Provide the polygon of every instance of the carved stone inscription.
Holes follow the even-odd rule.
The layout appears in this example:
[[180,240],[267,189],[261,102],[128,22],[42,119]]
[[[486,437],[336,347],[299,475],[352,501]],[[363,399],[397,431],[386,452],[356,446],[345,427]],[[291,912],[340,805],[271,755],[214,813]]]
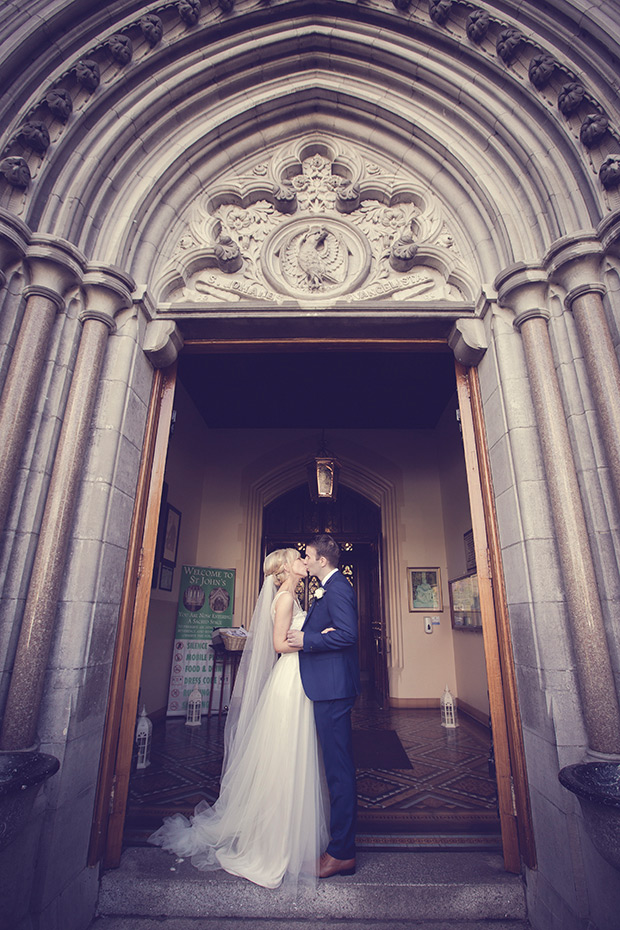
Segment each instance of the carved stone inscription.
[[467,297],[463,284],[467,279],[452,237],[446,226],[438,204],[428,193],[422,195],[411,178],[408,184],[389,171],[390,166],[371,163],[349,145],[345,153],[322,138],[314,143],[308,139],[273,154],[268,162],[257,162],[244,176],[227,186],[227,179],[195,205],[185,231],[176,245],[172,261],[161,277],[160,300],[170,302],[216,303],[242,301],[279,302],[295,300],[304,305],[329,305],[335,301],[434,299],[461,300]]

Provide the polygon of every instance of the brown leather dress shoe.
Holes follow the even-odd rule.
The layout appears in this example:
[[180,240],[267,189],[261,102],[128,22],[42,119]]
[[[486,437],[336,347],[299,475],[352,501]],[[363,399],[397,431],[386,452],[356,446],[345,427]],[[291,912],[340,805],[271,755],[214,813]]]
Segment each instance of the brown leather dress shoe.
[[337,859],[326,852],[320,856],[319,863],[319,879],[328,878],[339,874],[347,876],[355,874],[356,868],[356,863],[355,858],[343,860]]

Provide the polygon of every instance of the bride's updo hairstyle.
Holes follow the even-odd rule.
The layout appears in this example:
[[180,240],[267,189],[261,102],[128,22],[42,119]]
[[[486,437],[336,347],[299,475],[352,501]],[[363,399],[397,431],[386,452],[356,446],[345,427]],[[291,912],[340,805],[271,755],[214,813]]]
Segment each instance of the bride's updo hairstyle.
[[263,569],[265,577],[273,575],[276,586],[279,587],[286,577],[285,566],[291,565],[296,559],[301,558],[300,552],[295,549],[289,548],[275,550],[267,555],[264,562]]

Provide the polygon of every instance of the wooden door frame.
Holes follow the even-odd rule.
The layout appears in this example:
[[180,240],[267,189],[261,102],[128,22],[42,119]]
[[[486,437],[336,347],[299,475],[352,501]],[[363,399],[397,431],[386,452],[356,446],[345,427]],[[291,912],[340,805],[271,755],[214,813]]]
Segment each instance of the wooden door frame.
[[104,867],[118,867],[120,860],[128,792],[146,626],[151,590],[159,516],[175,389],[177,367],[176,362],[168,368],[155,371],[153,380],[137,486],[112,669],[88,860],[89,866],[101,861]]
[[534,868],[536,863],[522,731],[518,702],[502,561],[478,373],[476,368],[467,368],[456,362],[455,369],[476,561],[492,728],[494,743],[499,812],[506,871],[521,872],[520,856],[528,867]]
[[[93,865],[102,859],[104,867],[115,867],[120,863],[146,623],[151,593],[151,583],[159,513],[176,380],[176,365],[155,373],[132,525],[102,752],[89,861]],[[525,763],[498,534],[477,372],[456,364],[456,375],[474,542],[478,571],[485,652],[495,750],[499,808],[505,869],[519,873],[522,857],[531,868],[535,862]]]

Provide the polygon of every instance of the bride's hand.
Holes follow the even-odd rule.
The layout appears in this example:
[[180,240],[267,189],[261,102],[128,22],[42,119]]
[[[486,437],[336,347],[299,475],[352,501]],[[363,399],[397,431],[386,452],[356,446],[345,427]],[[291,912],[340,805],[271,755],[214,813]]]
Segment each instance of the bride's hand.
[[335,628],[331,627],[330,627],[321,631],[321,635],[332,631],[335,631]]

